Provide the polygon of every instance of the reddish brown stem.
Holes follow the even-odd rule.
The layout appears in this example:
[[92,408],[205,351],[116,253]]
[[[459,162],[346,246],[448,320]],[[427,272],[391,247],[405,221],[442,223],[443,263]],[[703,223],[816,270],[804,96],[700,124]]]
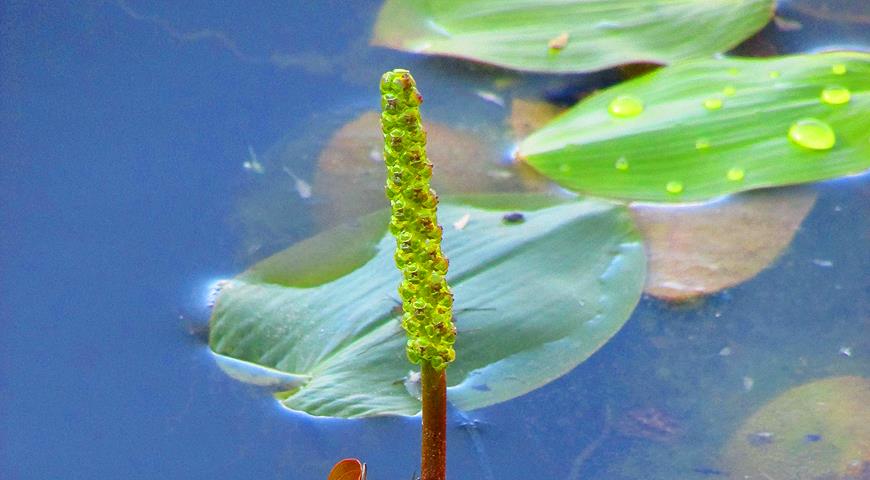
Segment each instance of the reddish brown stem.
[[424,361],[422,365],[421,381],[422,409],[421,480],[446,480],[446,370],[436,371],[429,363]]

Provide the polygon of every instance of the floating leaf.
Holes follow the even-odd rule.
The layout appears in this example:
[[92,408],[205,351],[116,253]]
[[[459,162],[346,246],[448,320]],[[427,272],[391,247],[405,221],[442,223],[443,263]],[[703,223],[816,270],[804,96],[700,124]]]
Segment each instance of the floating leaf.
[[[561,376],[589,356],[618,331],[633,310],[642,289],[645,263],[642,247],[625,208],[593,200],[560,203],[552,199],[524,196],[497,196],[443,202],[438,217],[444,226],[444,251],[450,259],[449,280],[455,295],[457,358],[448,371],[448,397],[459,409],[473,409],[514,398]],[[396,289],[400,278],[392,260],[395,242],[386,232],[386,218],[382,212],[362,218],[356,226],[327,231],[258,264],[231,281],[220,291],[211,320],[210,346],[217,354],[262,367],[266,375],[281,371],[295,381],[295,388],[278,396],[286,407],[322,416],[358,417],[385,414],[415,415],[421,407],[414,394],[417,378],[404,354],[405,334],[400,328]],[[523,223],[506,223],[502,218],[509,213],[522,214]],[[461,231],[448,226],[467,215],[469,220]]]
[[[816,195],[810,190],[798,187],[747,192],[722,202],[689,207],[681,206],[674,208],[636,204],[630,207],[637,226],[643,236],[648,260],[648,270],[645,292],[668,301],[685,301],[729,287],[753,277],[777,258],[790,243],[796,231],[813,206]],[[515,132],[530,131],[543,125],[561,112],[559,108],[548,103],[515,99],[512,104],[510,124]]]
[[[853,51],[763,59],[743,59],[731,58],[694,61],[666,68],[592,95],[520,143],[518,156],[545,175],[568,188],[595,196],[663,202],[697,201],[748,189],[816,181],[861,172],[870,167],[870,55]],[[834,86],[851,92],[845,102],[825,102],[822,92]]]
[[726,448],[724,457],[725,465],[732,478],[751,479],[762,478],[815,479],[865,479],[870,475],[870,381],[861,377],[836,377],[815,381],[789,390],[770,402],[753,415],[737,430]]
[[372,40],[373,44],[407,51],[460,57],[520,70],[551,72],[585,72],[635,62],[665,63],[727,51],[763,27],[772,16],[775,2],[771,0],[684,0],[664,2],[657,0],[589,1],[571,0],[532,2],[525,0],[387,0],[379,13]]
[[327,480],[366,480],[366,465],[362,463],[357,459],[343,459],[334,465],[327,478]]
[[[373,112],[366,112],[337,131],[318,159],[318,168],[314,182],[314,189],[320,196],[321,201],[316,204],[315,214],[322,226],[331,226],[390,205],[384,195],[385,172],[382,155],[383,137],[380,128],[380,114]],[[429,145],[427,151],[434,168],[433,183],[438,195],[483,192],[522,191],[525,179],[518,175],[515,168],[496,164],[501,155],[480,139],[468,133],[456,130],[436,122],[427,122],[425,126]]]
[[673,208],[638,205],[632,206],[632,213],[645,241],[649,265],[645,291],[654,296],[672,301],[682,301],[724,289],[753,277],[776,259],[790,243],[796,231],[812,207],[816,196],[813,191],[805,189],[772,189],[741,194],[722,202],[707,205]]

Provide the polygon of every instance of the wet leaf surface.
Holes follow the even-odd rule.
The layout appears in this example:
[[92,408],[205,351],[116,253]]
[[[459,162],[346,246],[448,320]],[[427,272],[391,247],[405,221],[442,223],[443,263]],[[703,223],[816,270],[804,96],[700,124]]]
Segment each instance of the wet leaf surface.
[[[816,194],[807,188],[793,187],[747,192],[707,205],[671,207],[637,204],[630,207],[633,217],[644,239],[648,260],[648,272],[645,292],[662,299],[680,302],[724,289],[752,278],[769,265],[787,248],[799,227],[812,208]],[[540,101],[514,99],[509,122],[513,131],[519,134],[539,128],[565,109]]]
[[[538,196],[517,195],[474,198],[443,202],[438,214],[444,229],[444,251],[451,261],[448,277],[455,296],[456,348],[457,358],[448,371],[448,399],[459,408],[467,411],[516,397],[558,378],[591,355],[622,327],[634,308],[642,288],[646,259],[626,208],[594,200],[560,202]],[[393,264],[394,239],[386,233],[386,218],[376,213],[349,227],[328,231],[261,262],[226,284],[219,293],[211,321],[210,347],[220,356],[251,367],[244,378],[254,378],[256,367],[274,384],[291,380],[293,388],[277,396],[286,407],[320,416],[359,417],[389,414],[414,415],[421,407],[413,392],[414,367],[404,356],[405,335],[399,325],[396,301],[399,273]],[[522,223],[505,224],[504,215],[522,213]],[[333,256],[327,250],[351,247],[351,253]],[[460,231],[449,226],[468,215],[467,223]]]
[[[514,69],[547,72],[586,72],[633,62],[667,63],[688,58],[703,57],[728,50],[763,27],[773,14],[773,0],[685,0],[670,2],[650,0],[614,1],[610,2],[569,0],[542,2],[530,2],[526,0],[387,0],[380,11],[372,39],[373,44],[412,52],[460,57]],[[699,31],[716,33],[698,36]]]
[[725,58],[684,62],[595,93],[521,142],[518,155],[539,171],[566,188],[585,194],[616,199],[674,203],[708,200],[725,194],[754,189],[816,181],[863,172],[870,167],[870,55],[854,51],[757,59]]

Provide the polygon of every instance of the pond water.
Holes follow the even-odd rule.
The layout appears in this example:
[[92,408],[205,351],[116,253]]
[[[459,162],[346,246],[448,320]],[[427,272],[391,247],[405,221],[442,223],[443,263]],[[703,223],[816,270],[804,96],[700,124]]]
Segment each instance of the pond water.
[[[497,76],[514,82],[514,92],[568,103],[579,92],[615,82],[619,72],[564,76],[520,75],[454,60],[432,59],[367,46],[379,1],[353,1],[235,3],[106,1],[32,3],[15,0],[0,5],[0,332],[0,477],[6,479],[121,478],[323,479],[334,461],[352,455],[369,463],[371,479],[410,478],[418,464],[418,418],[324,419],[284,410],[266,390],[230,379],[218,367],[203,340],[210,286],[269,254],[315,233],[324,225],[317,212],[331,206],[313,185],[318,154],[336,129],[378,105],[377,81],[382,71],[402,65],[413,70],[426,97],[425,117],[477,135],[497,151],[509,152],[511,143],[501,132],[506,110],[485,97]],[[719,458],[725,442],[748,416],[786,389],[819,378],[845,375],[870,376],[869,298],[867,285],[870,183],[864,175],[812,185],[818,200],[782,256],[753,279],[693,303],[676,306],[645,296],[621,333],[571,373],[517,399],[473,412],[450,412],[448,477],[455,479],[728,478],[729,471]],[[865,0],[827,2],[852,15],[814,15],[827,3],[793,0],[782,5],[780,16],[804,25],[799,31],[770,26],[739,49],[758,53],[815,51],[831,46],[870,49]]]

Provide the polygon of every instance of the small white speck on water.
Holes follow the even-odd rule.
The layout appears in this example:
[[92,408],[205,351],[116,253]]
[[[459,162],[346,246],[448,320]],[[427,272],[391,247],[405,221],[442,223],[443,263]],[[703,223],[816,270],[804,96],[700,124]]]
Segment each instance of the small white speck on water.
[[470,213],[465,213],[463,216],[453,223],[453,226],[455,230],[463,230],[467,225],[470,220]]
[[829,260],[823,259],[813,259],[812,262],[816,265],[822,267],[828,268],[833,266],[833,262]]
[[505,106],[505,102],[503,98],[497,94],[493,92],[484,90],[476,90],[475,93],[478,97],[485,101],[504,108]]
[[732,350],[731,348],[726,346],[720,350],[718,354],[721,356],[729,356],[732,354]]
[[382,151],[380,149],[372,148],[369,153],[369,157],[372,162],[377,163],[383,163],[384,160]]
[[748,376],[744,376],[742,380],[743,387],[744,391],[748,392],[751,391],[754,385],[754,380],[753,378]]
[[851,357],[852,355],[852,351],[851,347],[843,346],[844,347],[840,347],[839,352],[840,355],[846,357]]

